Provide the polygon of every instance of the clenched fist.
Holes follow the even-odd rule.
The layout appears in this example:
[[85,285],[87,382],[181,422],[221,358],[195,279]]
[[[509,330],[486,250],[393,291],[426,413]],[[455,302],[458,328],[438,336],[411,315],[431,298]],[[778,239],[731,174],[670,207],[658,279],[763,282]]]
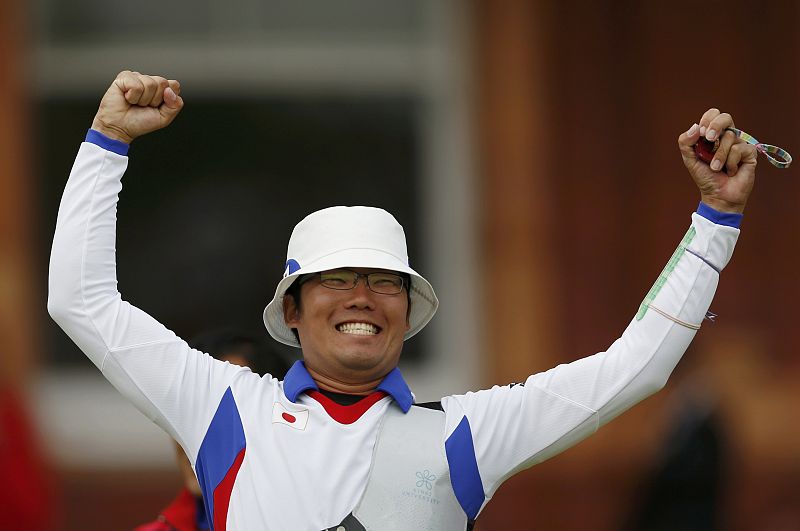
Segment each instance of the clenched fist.
[[[721,212],[742,213],[754,183],[757,151],[755,146],[748,144],[726,128],[735,126],[731,115],[712,108],[705,112],[699,122],[695,124],[687,131],[679,136],[678,142],[684,164],[701,192],[701,201]],[[710,164],[706,164],[695,155],[694,146],[702,136],[710,141],[719,140],[719,145]]]
[[141,74],[137,72],[124,71],[119,74],[103,96],[97,113],[91,127],[109,137],[129,144],[137,137],[165,127],[171,123],[183,107],[183,101],[180,95],[180,83],[175,80],[168,80],[162,77]]

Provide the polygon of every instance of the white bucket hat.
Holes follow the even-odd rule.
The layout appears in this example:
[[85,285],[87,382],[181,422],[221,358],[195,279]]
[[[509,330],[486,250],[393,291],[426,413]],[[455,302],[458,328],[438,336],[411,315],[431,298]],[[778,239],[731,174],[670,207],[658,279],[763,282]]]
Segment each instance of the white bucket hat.
[[296,225],[289,240],[286,264],[283,277],[276,289],[274,297],[264,310],[263,317],[267,330],[273,338],[282,343],[296,347],[300,345],[291,329],[285,323],[283,309],[283,298],[290,285],[301,275],[345,267],[357,267],[383,269],[406,273],[411,276],[409,322],[410,328],[403,339],[408,339],[421,330],[435,314],[439,303],[432,287],[428,281],[409,267],[405,235],[402,227],[392,215],[379,208],[356,206],[352,207],[336,206],[317,211],[309,215]]

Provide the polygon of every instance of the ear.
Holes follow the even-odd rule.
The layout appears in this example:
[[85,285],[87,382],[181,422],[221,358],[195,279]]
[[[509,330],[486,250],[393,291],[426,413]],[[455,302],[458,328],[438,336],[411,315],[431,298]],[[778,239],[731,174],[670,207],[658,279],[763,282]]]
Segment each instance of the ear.
[[286,324],[289,328],[296,328],[296,327],[300,320],[300,313],[298,309],[294,298],[292,295],[286,294],[283,298],[282,304],[283,308],[284,320]]

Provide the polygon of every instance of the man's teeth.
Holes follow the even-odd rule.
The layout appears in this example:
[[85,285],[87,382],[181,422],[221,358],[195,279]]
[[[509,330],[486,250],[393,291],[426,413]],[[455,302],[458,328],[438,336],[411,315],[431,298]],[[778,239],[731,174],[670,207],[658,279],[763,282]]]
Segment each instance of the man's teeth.
[[358,335],[374,335],[378,333],[378,327],[368,323],[343,323],[337,327],[337,330],[343,333]]

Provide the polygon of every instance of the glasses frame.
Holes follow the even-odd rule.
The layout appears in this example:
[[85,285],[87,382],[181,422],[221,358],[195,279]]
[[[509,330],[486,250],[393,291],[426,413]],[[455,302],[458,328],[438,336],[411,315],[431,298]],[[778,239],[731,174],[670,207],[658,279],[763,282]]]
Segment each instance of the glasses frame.
[[[381,295],[397,295],[403,292],[404,288],[408,289],[408,284],[406,279],[401,273],[378,271],[367,273],[361,273],[345,268],[339,268],[332,270],[319,272],[310,274],[306,277],[300,279],[300,285],[313,278],[320,278],[320,285],[328,289],[339,291],[347,291],[357,288],[360,278],[364,278],[368,289],[374,293]],[[399,278],[401,283],[398,291],[391,293],[376,291],[369,280],[371,275],[390,275]],[[322,279],[322,275],[334,271],[346,271],[355,275],[355,280],[352,286],[340,288],[326,285]]]

